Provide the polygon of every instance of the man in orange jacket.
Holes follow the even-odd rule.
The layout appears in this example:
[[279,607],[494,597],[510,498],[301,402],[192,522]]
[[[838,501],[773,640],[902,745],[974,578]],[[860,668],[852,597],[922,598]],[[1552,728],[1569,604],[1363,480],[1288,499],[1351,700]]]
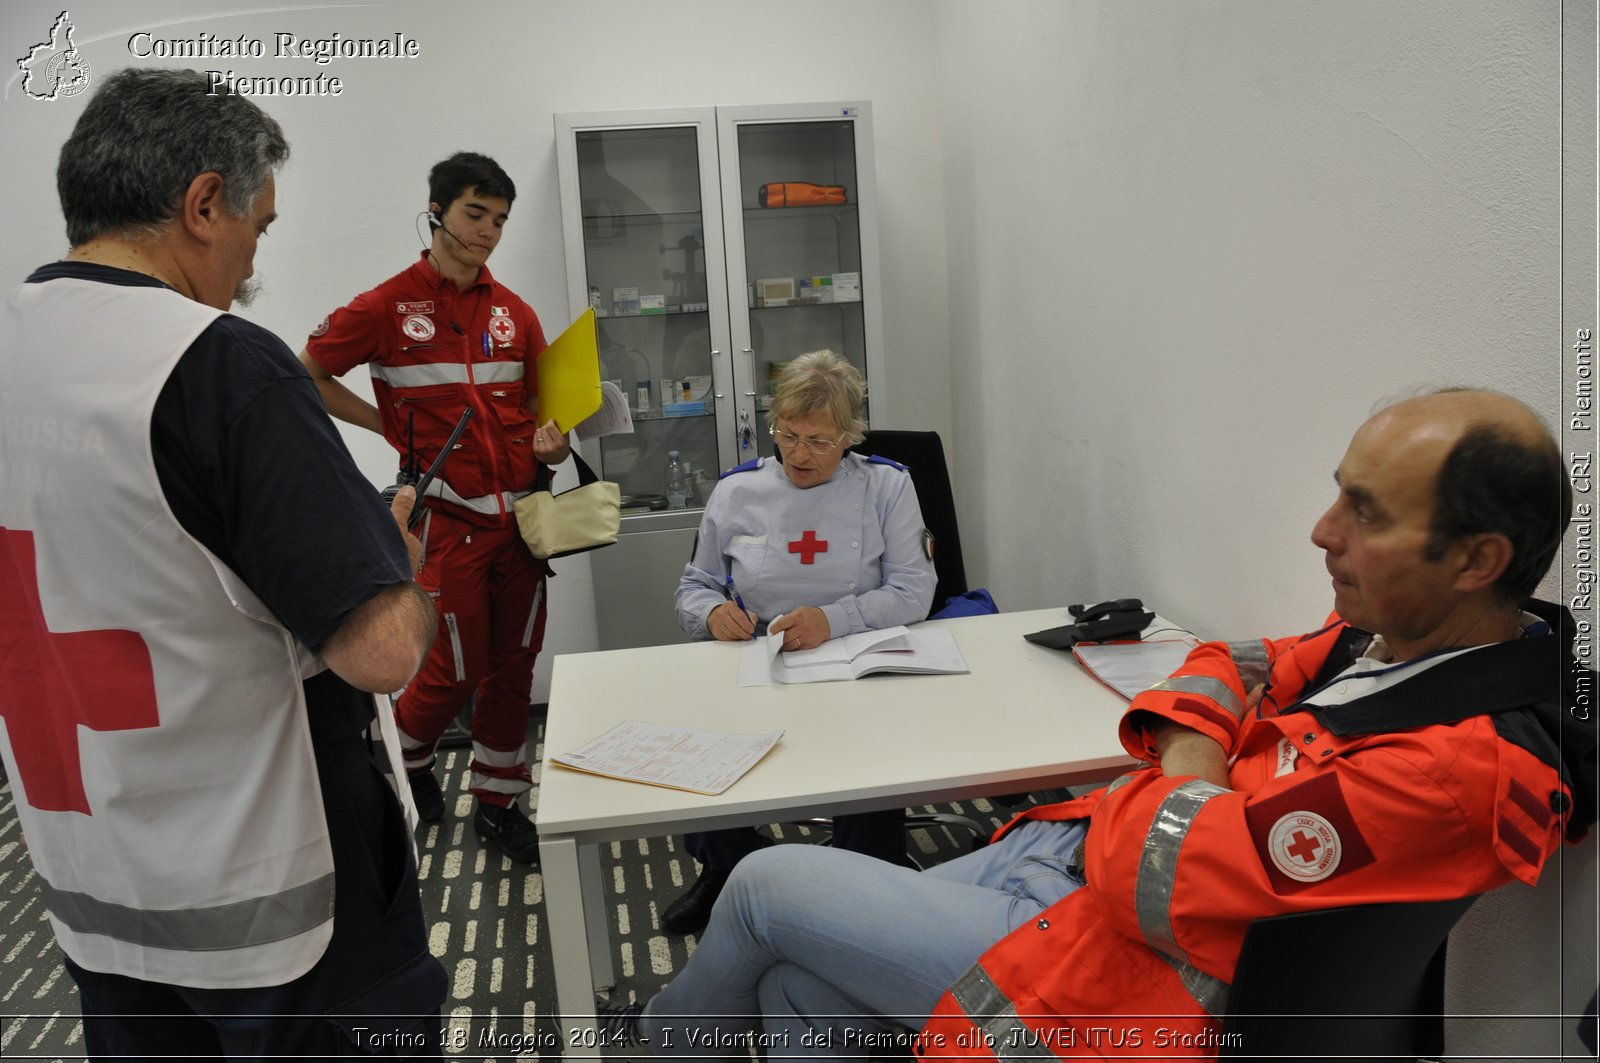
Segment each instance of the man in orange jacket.
[[1129,754],[1151,762],[1093,794],[1019,815],[987,848],[921,874],[820,847],[775,847],[742,862],[721,896],[699,948],[679,977],[646,1005],[602,1007],[609,1037],[648,1043],[657,1054],[717,1055],[748,1042],[757,1013],[767,1055],[858,1056],[899,1027],[922,1028],[915,1049],[926,1056],[1146,1055],[1165,1046],[1188,1056],[1213,1054],[1221,1044],[1218,1020],[1247,925],[1260,916],[1351,904],[1467,897],[1515,880],[1532,883],[1563,839],[1582,836],[1594,809],[1593,723],[1563,716],[1562,675],[1572,675],[1566,613],[1528,600],[1557,553],[1572,502],[1561,454],[1543,423],[1521,403],[1493,392],[1454,390],[1400,402],[1376,414],[1356,433],[1335,475],[1339,495],[1311,532],[1333,579],[1335,614],[1320,630],[1298,637],[1199,646],[1175,674],[1136,698],[1119,726]]

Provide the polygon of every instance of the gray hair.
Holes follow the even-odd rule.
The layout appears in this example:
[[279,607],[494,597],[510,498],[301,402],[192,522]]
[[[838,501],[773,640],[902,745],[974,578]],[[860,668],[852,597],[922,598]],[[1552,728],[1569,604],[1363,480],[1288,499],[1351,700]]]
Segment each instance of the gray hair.
[[848,436],[852,445],[862,443],[868,426],[862,415],[866,393],[866,383],[856,367],[830,350],[824,349],[800,355],[785,365],[780,374],[775,396],[768,413],[769,424],[775,425],[780,421],[820,414],[829,418],[839,430]]
[[279,123],[246,98],[210,88],[205,74],[193,70],[128,68],[112,74],[89,101],[61,151],[57,172],[57,186],[70,244],[75,247],[108,233],[136,237],[152,232],[174,217],[191,182],[202,173],[215,172],[223,177],[223,205],[235,218],[247,215],[275,169],[287,159],[290,148]]

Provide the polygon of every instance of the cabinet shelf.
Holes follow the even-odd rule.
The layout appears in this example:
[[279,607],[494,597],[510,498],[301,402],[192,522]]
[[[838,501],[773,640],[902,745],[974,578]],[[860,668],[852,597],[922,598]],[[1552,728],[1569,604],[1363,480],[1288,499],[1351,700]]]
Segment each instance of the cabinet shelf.
[[689,310],[673,307],[667,307],[663,311],[654,313],[612,314],[597,308],[595,314],[597,320],[604,320],[609,322],[627,320],[649,320],[653,318],[660,318],[693,315],[704,315],[708,313],[708,309],[704,308]]
[[743,214],[746,219],[806,216],[815,216],[823,214],[834,216],[852,215],[858,213],[859,205],[853,201],[843,204],[827,204],[811,206],[765,207],[743,207]]
[[585,224],[617,221],[624,222],[653,222],[657,221],[677,223],[698,223],[704,215],[699,210],[661,211],[644,211],[598,214],[583,214],[582,219]]
[[653,411],[642,414],[635,411],[631,413],[632,420],[636,423],[652,422],[687,422],[715,417],[715,409],[708,408],[705,412],[665,415]]
[[862,299],[834,302],[814,301],[800,302],[796,301],[781,305],[751,306],[747,308],[752,312],[761,312],[791,310],[805,308],[830,307],[862,307]]

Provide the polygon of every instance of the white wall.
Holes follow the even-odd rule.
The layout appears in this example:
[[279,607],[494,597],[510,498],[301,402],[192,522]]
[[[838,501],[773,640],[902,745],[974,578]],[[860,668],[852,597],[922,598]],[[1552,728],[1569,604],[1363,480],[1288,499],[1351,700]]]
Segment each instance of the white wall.
[[[1327,577],[1308,531],[1334,495],[1330,476],[1351,433],[1379,399],[1405,389],[1459,382],[1502,388],[1559,420],[1561,376],[1561,7],[1558,2],[1372,2],[943,0],[935,21],[941,82],[957,477],[969,571],[1011,609],[1137,594],[1223,638],[1309,629],[1331,605]],[[1594,843],[1554,867],[1538,894],[1513,889],[1485,900],[1456,934],[1450,1006],[1472,1014],[1548,1013],[1583,1005],[1594,988]],[[1452,1030],[1453,1054],[1553,1052],[1565,1023],[1462,1023]],[[1562,943],[1583,969],[1560,985]]]
[[[373,36],[403,31],[421,41],[423,58],[406,62],[204,61],[252,76],[333,72],[347,82],[341,98],[262,101],[288,129],[296,154],[279,185],[282,216],[257,258],[269,292],[249,315],[298,345],[326,310],[414,259],[428,166],[461,147],[495,154],[518,182],[520,197],[493,269],[556,327],[566,322],[551,114],[561,111],[856,98],[873,101],[881,209],[887,377],[897,427],[930,426],[947,433],[971,574],[1010,610],[1134,593],[1224,636],[1306,628],[1329,604],[1325,575],[1307,537],[1350,431],[1385,394],[1450,381],[1500,386],[1556,417],[1560,384],[1560,2],[1340,0],[735,0],[404,3],[255,14],[234,3],[73,5],[79,45],[99,75],[126,64],[130,32]],[[1478,905],[1456,938],[1451,1004],[1471,1014],[1552,1012],[1582,1003],[1593,986],[1593,843],[1532,892],[1509,890]],[[9,212],[0,273],[13,280],[65,250],[51,180],[56,153],[82,102],[21,100],[14,79],[0,109],[0,178]],[[587,560],[562,564],[538,695],[547,690],[550,656],[595,645]],[[45,31],[61,7],[12,0],[0,9],[5,56],[19,55]],[[1454,1053],[1535,1051],[1525,1027],[1491,1022],[1453,1033]],[[380,443],[350,437],[375,484],[388,482],[394,461]],[[1562,993],[1554,957],[1561,940],[1582,960]]]

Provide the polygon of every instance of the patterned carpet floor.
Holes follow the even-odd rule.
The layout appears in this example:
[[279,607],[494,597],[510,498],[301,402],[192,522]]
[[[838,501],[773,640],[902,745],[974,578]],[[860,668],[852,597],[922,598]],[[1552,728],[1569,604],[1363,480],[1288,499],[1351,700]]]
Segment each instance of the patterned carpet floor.
[[[446,1058],[485,1061],[559,1057],[542,877],[537,870],[514,864],[480,843],[470,826],[472,799],[466,791],[468,749],[442,750],[437,770],[448,801],[443,821],[424,827],[418,838],[422,893],[430,920],[430,947],[450,974],[451,986],[444,1006]],[[83,1060],[76,988],[62,967],[17,824],[11,787],[0,781],[0,1059]],[[693,951],[695,939],[668,934],[660,928],[658,914],[695,878],[695,862],[681,851],[679,837],[659,837],[612,843],[603,851],[617,982],[612,997],[646,999],[672,978]],[[909,831],[908,850],[925,867],[969,850],[972,838],[967,830],[939,826]],[[990,830],[1010,817],[1009,809],[981,800],[913,809],[963,814]],[[763,829],[778,841],[815,842],[827,837],[823,829],[778,823]],[[533,763],[542,759],[542,720],[529,729]]]

